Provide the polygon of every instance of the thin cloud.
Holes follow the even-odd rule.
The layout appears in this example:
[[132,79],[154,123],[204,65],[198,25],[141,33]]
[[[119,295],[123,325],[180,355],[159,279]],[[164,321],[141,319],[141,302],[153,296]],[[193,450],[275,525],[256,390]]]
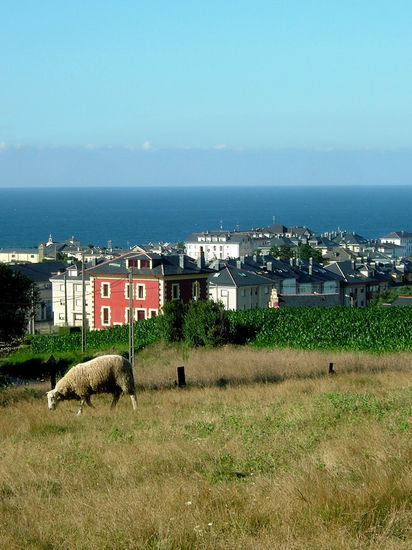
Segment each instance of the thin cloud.
[[217,144],[213,146],[213,149],[218,150],[223,150],[227,148],[227,144]]
[[145,141],[142,145],[142,150],[145,151],[149,151],[153,149],[153,146],[150,141]]

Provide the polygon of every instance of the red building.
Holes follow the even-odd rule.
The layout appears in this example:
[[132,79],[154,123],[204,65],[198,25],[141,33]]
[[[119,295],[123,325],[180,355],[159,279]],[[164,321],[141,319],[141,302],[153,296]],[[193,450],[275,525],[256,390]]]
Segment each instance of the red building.
[[132,298],[133,316],[135,320],[146,319],[160,314],[162,306],[166,301],[177,300],[187,301],[208,298],[208,277],[212,270],[205,267],[203,254],[195,261],[183,254],[171,256],[165,256],[157,254],[129,252],[119,257],[86,270],[90,277],[90,287],[93,298],[92,303],[91,329],[100,329],[129,323],[130,295],[130,277],[132,277]]

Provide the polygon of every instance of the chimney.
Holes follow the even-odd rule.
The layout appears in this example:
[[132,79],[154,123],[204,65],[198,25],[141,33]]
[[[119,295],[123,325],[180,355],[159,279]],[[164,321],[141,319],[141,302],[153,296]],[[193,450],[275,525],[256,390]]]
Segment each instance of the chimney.
[[181,269],[185,269],[185,255],[183,254],[179,254],[179,266]]
[[205,266],[205,258],[204,254],[203,247],[200,247],[197,260],[197,266],[199,269],[203,269]]
[[313,273],[313,267],[312,263],[309,263],[309,266],[308,273],[311,277]]
[[242,269],[242,261],[241,259],[237,259],[236,261],[236,265],[237,269]]
[[293,267],[294,265],[294,259],[292,256],[290,259],[290,266]]
[[270,260],[266,265],[266,269],[268,272],[272,272],[273,270],[273,264]]

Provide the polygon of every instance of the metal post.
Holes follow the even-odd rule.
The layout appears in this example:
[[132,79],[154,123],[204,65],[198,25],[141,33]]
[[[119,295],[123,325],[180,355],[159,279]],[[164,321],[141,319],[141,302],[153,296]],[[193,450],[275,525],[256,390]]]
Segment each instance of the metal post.
[[129,278],[129,360],[133,368],[134,362],[134,341],[133,320],[133,301],[134,297],[133,288],[133,269],[134,268],[130,267]]
[[85,285],[85,275],[84,256],[84,252],[82,252],[82,352],[85,352],[86,348],[86,306]]

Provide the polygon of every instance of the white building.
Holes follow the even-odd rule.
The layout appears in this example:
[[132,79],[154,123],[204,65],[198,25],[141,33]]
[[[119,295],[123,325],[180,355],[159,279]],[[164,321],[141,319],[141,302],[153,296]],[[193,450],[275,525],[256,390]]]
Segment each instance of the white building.
[[186,254],[192,258],[197,259],[202,248],[207,262],[214,259],[238,258],[241,256],[246,256],[252,254],[256,246],[255,242],[247,232],[209,231],[200,233],[192,233],[185,243]]
[[7,264],[16,263],[40,263],[43,258],[43,253],[36,248],[16,248],[14,249],[0,249],[0,262]]
[[[82,326],[82,318],[83,300],[82,283],[81,266],[72,265],[63,273],[55,276],[50,279],[52,286],[52,296],[54,323],[55,326]],[[92,310],[92,300],[89,277],[86,272],[85,277],[85,296],[86,318],[86,325],[90,327],[90,321]]]
[[235,266],[225,262],[220,262],[217,272],[212,274],[209,279],[209,298],[217,302],[222,302],[226,310],[246,310],[258,307],[268,307],[270,302],[273,283],[270,279],[253,273],[238,266]]
[[412,233],[404,231],[393,231],[380,239],[380,243],[391,243],[399,246],[401,249],[395,257],[406,257],[412,255]]

